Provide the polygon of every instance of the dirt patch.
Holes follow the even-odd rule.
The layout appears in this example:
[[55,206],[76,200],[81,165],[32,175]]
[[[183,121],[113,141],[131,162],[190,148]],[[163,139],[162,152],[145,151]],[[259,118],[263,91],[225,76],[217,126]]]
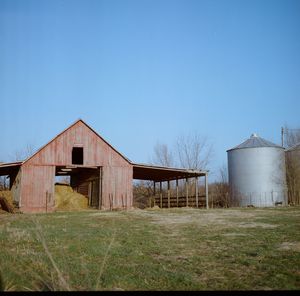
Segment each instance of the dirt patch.
[[195,224],[199,226],[203,226],[211,224],[224,224],[225,220],[217,213],[213,213],[205,212],[201,210],[193,209],[177,209],[176,212],[167,212],[167,210],[149,211],[142,211],[144,210],[136,211],[134,214],[145,217],[150,218],[152,223],[168,226],[180,225],[189,224]]
[[58,216],[54,216],[54,218],[59,219],[65,219],[69,217],[66,215],[60,215]]
[[102,211],[96,211],[98,212],[94,212],[90,214],[87,215],[89,216],[96,217],[98,216],[102,216],[105,217],[103,216],[112,217],[110,216],[115,217],[119,217],[122,213],[123,212],[111,211],[106,211],[108,212]]
[[223,234],[223,236],[228,237],[232,237],[245,236],[249,236],[247,234],[237,233],[225,233],[227,234]]
[[[203,227],[217,226],[225,229],[234,227],[245,228],[254,228],[273,229],[279,226],[275,224],[256,222],[265,211],[260,211],[258,217],[256,209],[225,209],[227,210],[212,209],[208,210],[188,208],[176,209],[143,210],[138,210],[134,211],[134,214],[142,217],[149,218],[150,223],[159,224],[168,227],[180,226],[191,225],[202,228]],[[241,234],[235,233],[230,236],[242,236]]]
[[287,251],[291,250],[293,251],[300,252],[300,242],[283,242],[283,244],[282,242],[278,248],[279,250],[283,251]]
[[267,228],[272,229],[278,227],[277,225],[264,223],[251,222],[249,223],[239,223],[237,226],[241,228],[255,228],[259,227],[267,229],[269,229]]

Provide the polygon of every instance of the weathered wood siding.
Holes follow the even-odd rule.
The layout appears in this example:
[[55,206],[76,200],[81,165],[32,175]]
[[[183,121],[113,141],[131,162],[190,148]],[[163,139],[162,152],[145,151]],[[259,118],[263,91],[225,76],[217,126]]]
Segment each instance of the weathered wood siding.
[[55,170],[55,166],[29,165],[22,165],[22,174],[20,196],[20,207],[21,211],[26,212],[50,212],[54,210],[55,201],[54,198],[54,190]]
[[78,121],[73,125],[55,138],[40,150],[22,165],[21,205],[23,211],[46,211],[46,196],[48,196],[49,201],[47,205],[47,211],[54,210],[54,188],[55,166],[61,166],[72,165],[72,147],[83,147],[83,166],[93,166],[102,167],[102,209],[119,208],[128,208],[132,207],[133,201],[132,188],[133,168],[131,163],[129,162],[100,137],[82,121]]
[[132,208],[133,204],[132,185],[133,167],[103,167],[103,171],[102,184],[103,188],[102,195],[102,209],[123,208]]
[[115,166],[120,167],[127,166],[125,167],[132,166],[126,160],[87,126],[82,122],[80,121],[65,131],[44,147],[27,162],[28,164],[35,165],[53,165],[57,166],[62,165],[72,165],[72,148],[75,146],[83,147],[84,153],[84,166]]

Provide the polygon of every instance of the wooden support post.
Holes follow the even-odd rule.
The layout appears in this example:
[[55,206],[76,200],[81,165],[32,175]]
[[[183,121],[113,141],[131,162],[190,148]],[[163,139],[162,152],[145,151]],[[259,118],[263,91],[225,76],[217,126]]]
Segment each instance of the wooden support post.
[[207,172],[205,175],[205,189],[206,203],[206,208],[209,209],[209,208],[208,199],[209,201],[208,196],[208,187]]
[[178,179],[176,179],[176,198],[177,208],[179,205],[179,196],[178,183]]
[[88,184],[88,206],[90,207],[91,206],[91,202],[92,190],[92,184],[91,180]]
[[156,192],[156,183],[157,182],[153,181],[153,193],[154,191],[153,196],[154,196],[153,199],[153,206],[155,206]]
[[188,197],[189,191],[188,188],[189,190],[188,185],[189,185],[188,178],[186,178],[186,207],[188,207]]
[[168,179],[168,208],[170,208],[170,182]]
[[162,209],[162,183],[160,180],[160,206]]
[[196,204],[197,209],[199,207],[198,194],[198,177],[195,177],[195,190]]
[[48,198],[48,191],[46,191],[46,200],[45,203],[46,201],[45,207],[46,205],[46,214],[47,212]]
[[102,167],[99,167],[99,186],[98,201],[98,209],[101,210],[102,202]]

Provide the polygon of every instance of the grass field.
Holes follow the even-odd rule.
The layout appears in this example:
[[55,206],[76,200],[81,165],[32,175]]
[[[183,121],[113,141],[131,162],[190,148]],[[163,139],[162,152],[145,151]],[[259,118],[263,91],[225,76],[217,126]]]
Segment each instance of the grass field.
[[93,210],[78,212],[58,212],[50,214],[0,214],[0,270],[1,274],[0,289],[13,291],[38,290],[223,290],[291,290],[300,289],[300,207],[279,207],[270,209],[245,208],[241,209],[214,209],[208,210],[183,208],[179,209],[133,210],[128,211],[100,212]]

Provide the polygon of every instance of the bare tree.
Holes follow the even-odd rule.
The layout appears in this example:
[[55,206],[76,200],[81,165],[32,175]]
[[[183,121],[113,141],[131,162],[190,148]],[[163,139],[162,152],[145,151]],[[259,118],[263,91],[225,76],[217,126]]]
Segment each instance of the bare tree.
[[[34,150],[33,145],[27,144],[23,149],[15,151],[15,153],[10,158],[10,159],[12,162],[17,161],[22,161],[26,159],[34,153]],[[9,176],[0,176],[0,190],[8,190],[9,188]]]
[[300,143],[300,128],[291,128],[286,125],[285,126],[283,129],[284,142],[284,146],[288,148]]
[[9,187],[7,179],[7,176],[0,176],[0,191],[5,190],[7,190],[8,186]]
[[141,180],[137,182],[136,182],[133,187],[133,202],[135,207],[142,208],[142,209],[150,206],[151,208],[151,198],[152,200],[154,194],[153,189],[152,183],[151,181],[147,181]]
[[[154,194],[153,189],[153,181],[149,181],[139,180],[134,184],[133,191],[134,201],[134,205],[138,207],[143,208],[151,206],[151,200]],[[157,142],[153,149],[153,155],[151,158],[150,162],[154,165],[171,167],[174,166],[174,160],[173,155],[168,146],[159,142]]]
[[179,163],[181,167],[201,170],[204,170],[208,168],[213,152],[213,146],[208,142],[207,138],[200,135],[200,134],[196,132],[185,135],[181,135],[177,137],[176,142],[176,151],[178,158]]
[[220,182],[224,183],[228,183],[228,169],[226,164],[223,164],[219,169],[219,178]]
[[15,151],[14,155],[11,157],[11,161],[21,161],[26,160],[26,159],[34,154],[35,150],[34,146],[31,144],[27,144],[24,148],[19,150]]
[[156,165],[158,165],[170,167],[174,166],[174,159],[173,154],[170,150],[166,144],[161,144],[158,141],[154,147],[154,154],[151,162]]
[[285,125],[284,132],[285,130],[284,138],[285,146],[289,148],[286,152],[286,176],[288,192],[288,200],[289,204],[293,204],[300,205],[300,128],[296,129],[291,129]]

